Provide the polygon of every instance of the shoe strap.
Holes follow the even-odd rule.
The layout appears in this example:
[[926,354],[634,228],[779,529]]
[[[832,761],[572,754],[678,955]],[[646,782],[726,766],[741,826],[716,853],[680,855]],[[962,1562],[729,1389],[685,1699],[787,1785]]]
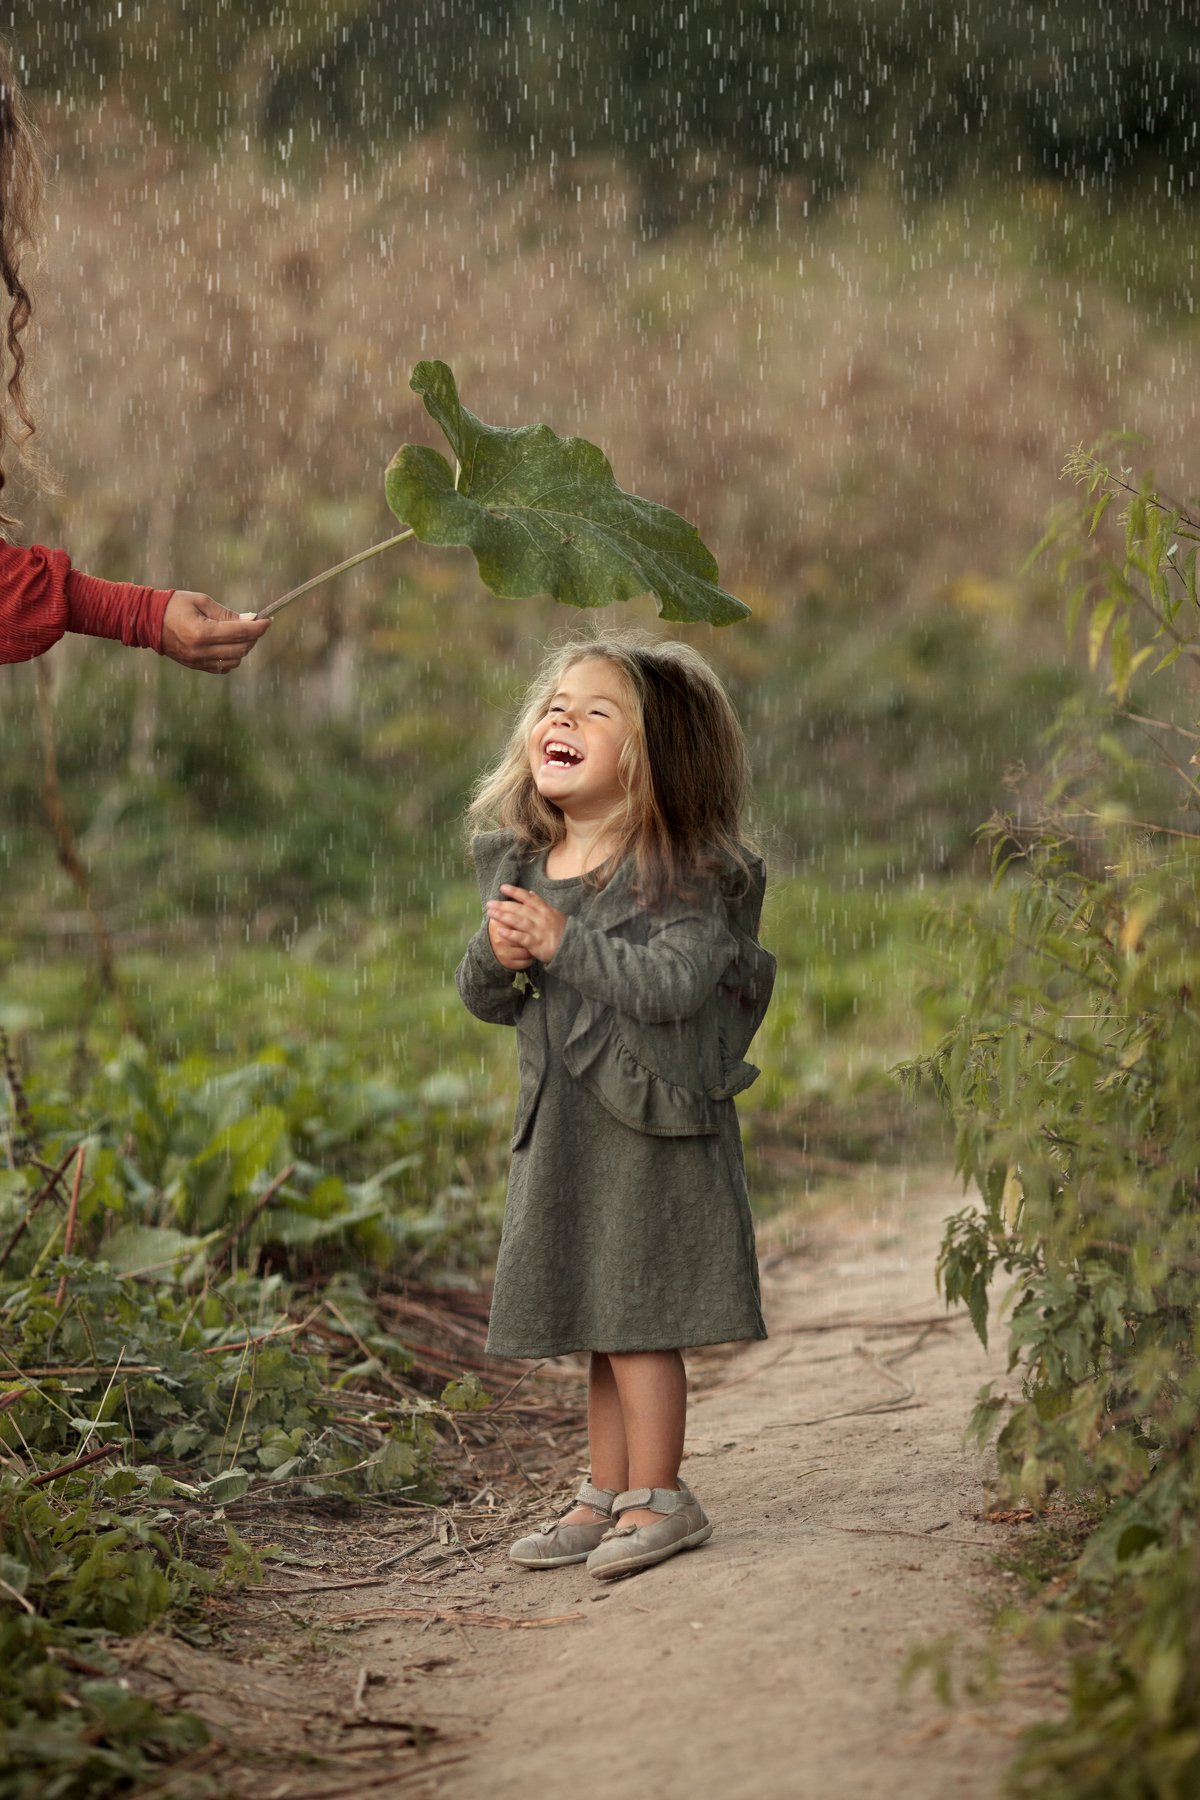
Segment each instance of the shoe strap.
[[614,1516],[618,1516],[624,1511],[636,1508],[642,1508],[669,1515],[692,1499],[688,1489],[681,1484],[679,1491],[648,1487],[624,1491],[616,1496],[612,1508]]
[[612,1515],[615,1501],[617,1497],[614,1491],[601,1489],[586,1480],[581,1484],[575,1503],[587,1505],[607,1515]]

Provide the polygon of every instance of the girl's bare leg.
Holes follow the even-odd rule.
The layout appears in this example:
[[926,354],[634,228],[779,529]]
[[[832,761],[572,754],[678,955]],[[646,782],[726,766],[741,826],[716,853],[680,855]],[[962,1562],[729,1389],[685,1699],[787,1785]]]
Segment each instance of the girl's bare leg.
[[[592,1485],[617,1493],[628,1488],[629,1461],[621,1404],[609,1356],[603,1353],[593,1352],[590,1357],[588,1399],[588,1427]],[[606,1516],[585,1505],[579,1505],[563,1516],[562,1522],[570,1524],[601,1522]]]
[[[611,1354],[608,1358],[620,1405],[619,1409],[628,1453],[627,1487],[654,1487],[676,1490],[685,1437],[687,1397],[686,1375],[682,1355],[676,1350],[655,1352]],[[651,1524],[663,1516],[645,1508],[627,1510],[621,1516],[621,1524]]]

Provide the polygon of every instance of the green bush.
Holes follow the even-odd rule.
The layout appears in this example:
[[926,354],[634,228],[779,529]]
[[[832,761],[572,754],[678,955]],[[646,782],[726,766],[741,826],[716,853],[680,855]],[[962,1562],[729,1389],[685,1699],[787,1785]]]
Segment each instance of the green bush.
[[[973,909],[933,921],[969,965],[967,1012],[932,1054],[909,1068],[911,1078],[931,1080],[955,1126],[957,1165],[981,1199],[949,1221],[938,1267],[948,1300],[966,1300],[981,1337],[987,1338],[989,1281],[998,1269],[1012,1277],[1007,1343],[1023,1389],[1014,1403],[984,1388],[972,1421],[981,1441],[995,1431],[1005,1490],[1043,1509],[1054,1493],[1091,1496],[1099,1521],[1044,1617],[1075,1648],[1068,1717],[1033,1732],[1011,1779],[1014,1794],[1075,1800],[1181,1800],[1200,1791],[1200,1115],[1200,843],[1194,702],[1178,677],[1200,648],[1195,519],[1092,458],[1075,458],[1070,470],[1087,485],[1087,505],[1060,518],[1053,533],[1073,621],[1082,620],[1093,660],[1110,677],[1103,703],[1069,711],[1052,736],[1050,765],[1017,814],[994,818],[988,829],[1005,910]],[[1112,544],[1105,515],[1113,498],[1123,499],[1123,544]]]

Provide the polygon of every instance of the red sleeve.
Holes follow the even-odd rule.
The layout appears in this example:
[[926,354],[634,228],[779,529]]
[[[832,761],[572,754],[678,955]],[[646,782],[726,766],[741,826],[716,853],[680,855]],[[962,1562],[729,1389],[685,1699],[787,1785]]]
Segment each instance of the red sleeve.
[[28,660],[48,650],[68,629],[67,577],[71,568],[65,552],[20,548],[0,540],[0,664]]
[[37,546],[22,548],[0,540],[0,664],[26,660],[46,652],[67,630],[119,640],[127,645],[161,650],[163,617],[173,590],[158,590],[141,585],[108,582],[72,569],[66,553]]
[[113,583],[72,569],[66,579],[66,595],[69,609],[68,629],[89,635],[118,639],[126,645],[161,650],[162,626],[167,605],[175,590],[160,590],[136,584]]

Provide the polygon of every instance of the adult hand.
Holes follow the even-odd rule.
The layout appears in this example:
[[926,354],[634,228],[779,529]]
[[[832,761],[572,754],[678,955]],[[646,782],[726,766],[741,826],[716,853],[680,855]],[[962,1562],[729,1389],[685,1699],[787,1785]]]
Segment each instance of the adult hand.
[[177,590],[169,601],[164,615],[161,642],[162,653],[186,667],[216,673],[228,673],[236,668],[270,626],[271,620],[259,620],[252,615],[233,613],[203,593]]
[[507,899],[488,901],[489,931],[495,945],[497,937],[506,945],[525,952],[534,960],[548,965],[560,946],[568,917],[532,891],[514,885],[502,884],[501,892]]

